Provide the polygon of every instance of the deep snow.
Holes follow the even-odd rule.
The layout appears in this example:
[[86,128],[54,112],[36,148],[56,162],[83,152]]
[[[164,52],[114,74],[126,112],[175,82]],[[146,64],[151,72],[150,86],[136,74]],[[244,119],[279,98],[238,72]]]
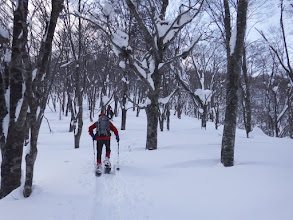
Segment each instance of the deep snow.
[[[80,148],[74,150],[73,133],[68,133],[69,117],[64,117],[59,121],[59,114],[48,109],[45,114],[49,120],[53,133],[49,132],[47,121],[43,120],[38,143],[39,152],[35,167],[34,186],[33,194],[27,199],[22,197],[22,186],[0,201],[0,219],[11,220],[25,219],[36,220],[85,220],[89,219],[110,220],[175,220],[179,219],[190,220],[196,219],[201,220],[289,220],[293,219],[293,171],[293,140],[287,138],[279,139],[266,136],[258,129],[254,130],[251,138],[247,139],[244,130],[237,130],[235,153],[235,166],[227,168],[223,167],[220,162],[220,154],[222,130],[215,130],[213,124],[209,122],[207,130],[200,129],[200,121],[184,116],[180,121],[173,114],[171,120],[171,131],[158,132],[158,149],[151,151],[145,150],[146,129],[146,117],[144,111],[140,112],[140,117],[136,118],[134,112],[128,109],[126,131],[120,131],[121,118],[114,118],[113,123],[119,130],[120,140],[120,171],[116,171],[115,175],[104,175],[95,178],[94,171],[94,156],[92,139],[88,134],[88,127],[92,124],[86,115]],[[111,158],[112,164],[117,163],[117,143],[113,134],[111,144],[112,151]]]

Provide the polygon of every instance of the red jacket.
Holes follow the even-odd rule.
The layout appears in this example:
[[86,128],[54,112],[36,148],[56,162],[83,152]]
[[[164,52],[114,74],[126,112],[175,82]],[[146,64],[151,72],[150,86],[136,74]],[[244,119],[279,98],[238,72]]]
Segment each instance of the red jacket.
[[[117,128],[110,122],[110,130],[114,132],[115,136],[118,136],[119,135],[118,132]],[[104,137],[99,136],[97,137],[96,138],[97,141],[102,140],[110,140],[110,136],[102,136]],[[90,126],[89,129],[89,134],[92,135],[93,133],[93,129],[97,128],[96,127],[96,122]],[[99,117],[101,116],[105,116],[105,114],[100,114]]]

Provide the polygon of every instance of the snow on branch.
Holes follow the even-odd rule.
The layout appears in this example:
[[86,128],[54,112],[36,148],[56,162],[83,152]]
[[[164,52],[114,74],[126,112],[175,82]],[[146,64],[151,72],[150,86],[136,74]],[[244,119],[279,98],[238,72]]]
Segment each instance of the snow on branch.
[[[174,71],[175,75],[175,76],[177,80],[183,88],[186,91],[193,97],[196,102],[196,104],[197,102],[202,109],[204,106],[204,104],[201,98],[196,93],[192,92],[188,85],[184,81],[179,74],[179,70],[175,70],[174,68],[171,69]],[[181,71],[182,73],[182,70]]]
[[152,77],[151,79],[152,72],[149,71],[153,69],[152,67],[153,65],[152,61],[151,63],[146,63],[146,60],[142,60],[144,61],[142,62],[136,59],[131,59],[131,61],[133,65],[135,71],[141,79],[143,79],[152,90],[156,90],[155,89],[154,83]]
[[289,108],[289,106],[287,105],[285,105],[282,111],[279,115],[277,119],[277,122],[279,122],[285,114]]
[[136,105],[141,109],[144,109],[145,108],[149,105],[151,104],[151,100],[147,97],[144,103]]
[[103,2],[102,9],[102,14],[103,12],[104,16],[109,17],[113,14],[114,11],[113,6],[110,2]]
[[200,10],[203,5],[204,0],[199,0],[195,5],[199,3],[199,7],[195,9],[195,6],[191,7],[190,7],[185,11],[179,14],[171,24],[165,21],[158,18],[157,19],[156,27],[158,31],[159,38],[163,39],[163,44],[167,45],[169,43],[176,37],[183,27],[184,27],[192,21],[200,12]]
[[47,27],[42,41],[45,42],[47,41],[48,31],[49,31],[51,18],[49,17],[47,21],[48,23],[47,22]]
[[159,100],[158,100],[160,104],[163,104],[164,105],[168,103],[176,92],[178,91],[178,88],[176,88],[170,95],[164,98],[159,98]]
[[61,65],[60,68],[66,67],[75,61],[76,60],[71,60],[73,61],[70,61]]
[[113,46],[113,48],[115,55],[119,57],[119,55],[120,53],[129,54],[132,50],[131,46],[129,44],[129,35],[123,31],[119,29],[114,33],[113,32],[111,39]]
[[197,96],[201,99],[204,104],[206,104],[210,102],[211,100],[211,99],[213,92],[212,90],[204,89],[206,90],[202,89],[196,89],[194,93]]
[[[9,39],[9,35],[8,31],[4,29],[4,28],[0,23],[0,41],[1,39],[1,38],[8,39]],[[1,40],[0,42],[1,44]]]
[[229,44],[230,48],[230,54],[231,56],[234,52],[235,47],[236,45],[237,29],[237,24],[232,30],[231,36]]

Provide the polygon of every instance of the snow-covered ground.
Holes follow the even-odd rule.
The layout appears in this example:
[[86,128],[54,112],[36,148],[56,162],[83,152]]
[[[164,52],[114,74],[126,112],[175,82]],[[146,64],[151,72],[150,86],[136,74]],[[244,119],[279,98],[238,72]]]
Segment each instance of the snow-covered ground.
[[[58,119],[58,114],[48,110],[45,115],[49,120],[53,133],[49,132],[46,120],[43,121],[39,139],[39,152],[35,167],[34,186],[33,194],[27,199],[22,197],[22,186],[0,201],[0,220],[11,220],[27,219],[34,220],[144,220],[176,220],[180,219],[189,220],[289,220],[293,219],[293,158],[293,140],[288,138],[278,139],[265,136],[259,129],[255,129],[251,138],[247,139],[243,130],[237,130],[235,153],[235,166],[226,168],[220,164],[221,130],[215,130],[213,124],[208,124],[207,130],[202,130],[197,119],[184,117],[180,120],[172,115],[171,122],[171,131],[159,132],[158,149],[153,151],[145,151],[146,127],[146,117],[143,110],[137,119],[134,112],[128,110],[126,131],[120,131],[121,118],[114,118],[113,124],[118,128],[120,135],[120,171],[116,171],[115,175],[104,175],[95,178],[94,171],[94,157],[93,144],[87,130],[90,125],[89,119],[85,119],[80,149],[74,149],[73,134],[68,132],[69,118]],[[111,145],[112,150],[111,159],[113,165],[117,162],[117,143],[113,135]]]

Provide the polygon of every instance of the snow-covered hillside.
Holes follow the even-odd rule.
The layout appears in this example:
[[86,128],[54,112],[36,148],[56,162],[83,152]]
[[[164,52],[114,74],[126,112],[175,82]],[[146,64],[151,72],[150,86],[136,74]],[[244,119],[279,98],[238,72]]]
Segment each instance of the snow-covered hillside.
[[[4,199],[0,200],[0,219],[11,220],[27,219],[34,220],[147,220],[176,220],[180,219],[189,220],[274,220],[278,219],[287,220],[293,219],[293,171],[293,140],[288,138],[280,139],[265,136],[259,129],[255,129],[251,138],[247,139],[244,131],[237,130],[235,154],[235,166],[226,168],[220,164],[221,130],[215,130],[213,124],[208,124],[207,130],[202,130],[197,119],[184,117],[180,120],[172,115],[171,122],[171,131],[159,132],[158,149],[153,151],[145,151],[146,127],[146,117],[143,110],[137,119],[133,111],[128,111],[126,131],[120,131],[120,118],[114,118],[113,123],[119,130],[120,140],[120,171],[116,171],[115,175],[104,175],[95,178],[94,171],[94,155],[92,139],[88,134],[89,119],[85,119],[80,149],[74,149],[73,134],[68,132],[69,122],[69,117],[58,121],[58,114],[48,110],[45,115],[49,120],[53,133],[49,132],[46,120],[43,121],[39,139],[39,152],[35,167],[34,190],[30,198],[24,199],[22,195],[22,187],[14,191]],[[117,143],[113,135],[111,145],[112,150],[111,159],[113,165],[117,162]]]

